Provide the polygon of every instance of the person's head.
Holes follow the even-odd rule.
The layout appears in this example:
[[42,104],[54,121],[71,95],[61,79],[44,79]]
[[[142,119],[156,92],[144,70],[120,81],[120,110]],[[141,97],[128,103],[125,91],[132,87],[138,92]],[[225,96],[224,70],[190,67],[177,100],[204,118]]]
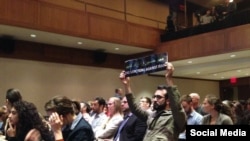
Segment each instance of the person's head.
[[248,98],[247,101],[247,105],[246,110],[249,111],[250,111],[250,98]]
[[6,106],[1,106],[0,109],[0,120],[1,122],[5,122],[5,121],[8,117],[8,111]]
[[153,104],[153,110],[160,111],[164,110],[168,108],[169,108],[169,101],[167,93],[167,87],[163,85],[159,85],[156,90],[152,98]]
[[8,89],[6,93],[6,105],[9,110],[11,109],[13,103],[18,101],[23,99],[22,98],[20,91],[18,89],[10,88],[12,89]]
[[206,15],[210,15],[211,14],[211,10],[209,9],[207,10],[206,11]]
[[81,106],[79,101],[75,100],[72,100],[73,107],[76,115],[78,115],[79,114],[81,110]]
[[206,113],[210,113],[214,111],[220,112],[219,111],[221,110],[222,104],[221,100],[215,96],[211,95],[207,95],[204,100],[203,103],[203,108]]
[[110,99],[109,97],[108,103],[108,107],[109,115],[112,117],[114,114],[121,113],[121,100],[119,98],[115,97],[111,97]]
[[41,132],[40,133],[43,139],[46,140],[51,137],[52,137],[50,133],[48,128],[47,128],[39,114],[39,113],[36,107],[33,103],[25,101],[16,101],[18,102],[14,102],[9,115],[9,121],[11,125],[16,127],[16,137],[21,140],[24,140],[25,137],[28,132],[32,129],[36,129]]
[[50,100],[45,105],[45,109],[46,111],[49,110],[53,112],[57,112],[59,114],[57,115],[62,115],[64,117],[69,114],[70,114],[74,115],[75,113],[73,106],[73,101],[68,98],[65,96],[56,96]]
[[96,97],[93,102],[93,107],[92,108],[94,109],[92,109],[94,113],[98,113],[96,114],[102,113],[104,108],[106,104],[106,101],[101,97]]
[[130,112],[129,106],[127,100],[128,99],[124,96],[122,99],[121,104],[122,111],[125,115],[126,114]]
[[192,98],[188,95],[183,95],[182,97],[181,95],[180,102],[181,104],[187,115],[188,115],[193,111],[193,107]]
[[189,95],[192,99],[193,107],[196,108],[199,106],[200,99],[200,95],[197,93],[190,93]]
[[86,102],[81,102],[80,104],[81,108],[81,112],[82,114],[85,113],[90,113],[91,109],[89,104]]
[[122,95],[123,91],[122,88],[116,88],[115,91],[116,94],[118,94]]
[[146,96],[140,98],[140,103],[139,103],[141,108],[144,110],[146,110],[150,108],[151,107],[151,103],[152,103],[150,98],[148,97],[144,97]]

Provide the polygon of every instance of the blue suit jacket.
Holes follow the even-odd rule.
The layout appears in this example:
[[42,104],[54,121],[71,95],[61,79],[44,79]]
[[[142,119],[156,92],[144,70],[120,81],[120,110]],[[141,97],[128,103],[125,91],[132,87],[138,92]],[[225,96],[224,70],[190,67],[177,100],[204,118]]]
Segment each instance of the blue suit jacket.
[[[120,135],[120,139],[118,140],[123,141],[142,141],[146,131],[147,127],[147,126],[146,122],[144,122],[139,119],[134,115],[131,115],[128,120],[124,126],[121,130]],[[114,137],[115,138],[117,136],[118,130],[117,131]]]

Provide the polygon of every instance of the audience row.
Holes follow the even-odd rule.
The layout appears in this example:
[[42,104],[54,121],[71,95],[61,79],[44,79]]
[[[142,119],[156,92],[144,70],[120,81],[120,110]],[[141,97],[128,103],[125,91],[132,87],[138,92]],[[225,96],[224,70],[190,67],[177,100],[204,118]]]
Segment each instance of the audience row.
[[152,98],[146,97],[141,97],[138,104],[132,90],[130,77],[126,77],[124,70],[120,73],[119,77],[124,89],[119,88],[115,90],[115,95],[107,100],[101,97],[97,97],[91,101],[79,101],[71,99],[65,96],[58,95],[53,97],[43,105],[47,115],[44,118],[33,103],[25,101],[18,89],[8,89],[6,95],[6,104],[0,108],[1,134],[5,136],[5,140],[12,141],[103,141],[147,141],[160,140],[169,141],[171,140],[178,141],[186,140],[186,125],[250,125],[250,97],[248,101],[232,101],[226,100],[222,101],[217,97],[213,95],[207,95],[204,99],[202,104],[200,104],[200,97],[198,93],[185,94],[181,95],[177,87],[174,83],[172,77],[174,70],[174,66],[170,63],[166,63],[166,69],[165,78],[166,84],[157,86]]

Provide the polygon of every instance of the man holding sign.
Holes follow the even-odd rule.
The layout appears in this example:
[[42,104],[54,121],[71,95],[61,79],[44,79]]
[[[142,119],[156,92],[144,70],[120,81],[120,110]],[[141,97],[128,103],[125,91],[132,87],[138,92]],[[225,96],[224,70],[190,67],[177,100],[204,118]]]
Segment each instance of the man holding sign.
[[180,94],[177,88],[173,83],[172,77],[174,69],[173,65],[170,63],[166,63],[165,66],[167,66],[165,77],[166,81],[166,85],[159,85],[156,90],[152,98],[154,112],[150,113],[144,111],[135,103],[135,99],[132,93],[132,90],[130,84],[130,79],[123,70],[120,75],[121,82],[124,84],[127,101],[131,110],[131,112],[135,115],[140,119],[147,122],[148,127],[145,135],[143,141],[151,141],[158,140],[171,141],[178,140],[178,135],[185,130],[186,120],[186,115],[182,107],[179,102]]

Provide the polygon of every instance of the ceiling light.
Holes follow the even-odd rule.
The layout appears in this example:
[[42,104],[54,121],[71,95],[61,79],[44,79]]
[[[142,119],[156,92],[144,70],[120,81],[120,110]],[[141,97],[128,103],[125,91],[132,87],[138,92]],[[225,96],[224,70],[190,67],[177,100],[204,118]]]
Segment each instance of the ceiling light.
[[80,42],[77,42],[78,45],[82,45],[82,42],[78,41]]
[[200,72],[196,72],[196,74],[200,74]]
[[36,38],[36,34],[30,34],[30,37],[35,38]]
[[223,79],[226,78],[222,76],[221,78]]
[[215,76],[217,76],[217,74],[212,74]]
[[233,54],[234,55],[230,55],[231,58],[233,58],[237,56]]
[[119,50],[119,48],[115,48],[115,50]]
[[241,70],[237,70],[237,72],[241,72]]
[[193,63],[191,62],[193,61],[188,61],[189,64]]

